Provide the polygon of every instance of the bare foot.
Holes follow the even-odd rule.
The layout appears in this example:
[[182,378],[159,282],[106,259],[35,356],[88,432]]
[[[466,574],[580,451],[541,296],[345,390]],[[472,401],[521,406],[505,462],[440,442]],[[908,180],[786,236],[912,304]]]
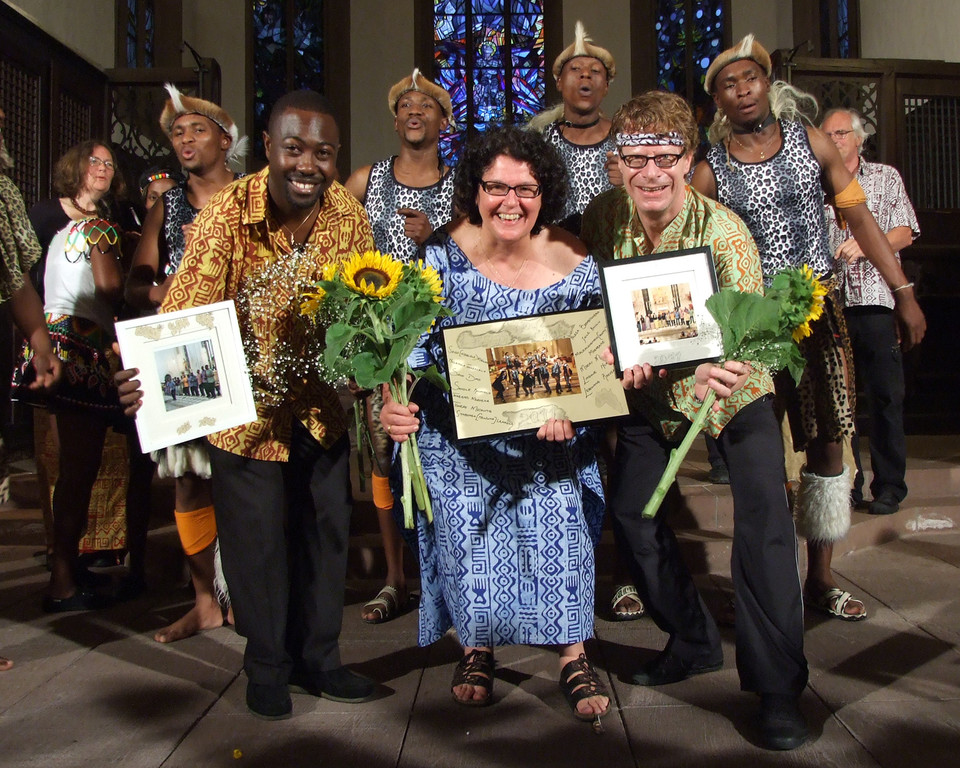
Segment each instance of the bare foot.
[[182,618],[170,625],[158,631],[154,636],[155,641],[162,643],[171,643],[191,636],[201,631],[217,628],[223,625],[223,615],[221,607],[214,601],[198,601]]
[[4,657],[0,656],[0,672],[7,671],[13,667],[14,663],[10,660]]

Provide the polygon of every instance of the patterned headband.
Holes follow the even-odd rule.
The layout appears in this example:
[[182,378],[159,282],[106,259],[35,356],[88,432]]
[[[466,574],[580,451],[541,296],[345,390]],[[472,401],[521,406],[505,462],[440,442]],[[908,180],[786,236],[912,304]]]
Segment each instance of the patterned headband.
[[616,133],[616,144],[621,147],[626,146],[675,146],[684,147],[685,143],[683,138],[679,132],[673,131],[665,133]]
[[151,183],[159,180],[166,179],[174,179],[172,172],[166,171],[158,171],[142,180],[145,182],[144,186],[147,186]]

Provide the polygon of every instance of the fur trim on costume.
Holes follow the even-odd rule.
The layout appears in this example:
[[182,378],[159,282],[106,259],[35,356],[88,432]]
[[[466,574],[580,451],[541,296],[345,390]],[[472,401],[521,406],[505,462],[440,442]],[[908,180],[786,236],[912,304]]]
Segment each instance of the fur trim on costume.
[[166,83],[165,88],[170,97],[165,105],[159,121],[164,132],[170,139],[174,121],[181,116],[187,114],[198,114],[208,118],[230,136],[231,142],[226,155],[226,162],[231,162],[244,156],[250,147],[246,136],[240,137],[238,128],[228,113],[217,104],[200,98],[184,95],[172,83]]
[[220,605],[226,607],[231,604],[230,595],[223,571],[221,557],[221,551],[218,537],[215,546],[215,560],[214,591]]
[[559,79],[563,66],[571,59],[578,57],[590,57],[599,60],[607,70],[608,81],[612,81],[616,73],[615,61],[610,52],[600,46],[594,45],[592,40],[586,32],[582,22],[578,20],[575,26],[575,41],[560,53],[554,62],[552,72],[555,79]]
[[525,125],[525,129],[537,132],[541,134],[545,131],[547,127],[563,119],[564,115],[564,106],[562,102],[550,108],[533,116]]
[[211,476],[211,468],[205,440],[191,440],[191,441],[151,452],[151,457],[158,467],[158,474],[159,478],[180,477],[187,473],[191,473],[208,480]]
[[768,78],[772,75],[772,63],[770,55],[764,47],[756,41],[752,33],[746,36],[736,45],[722,52],[710,65],[705,76],[704,88],[707,93],[712,95],[714,80],[719,73],[728,65],[741,60],[748,59],[752,60],[764,69],[765,73]]
[[456,129],[453,113],[451,98],[448,92],[425,77],[418,68],[414,68],[411,75],[402,79],[391,87],[388,94],[388,107],[395,118],[397,114],[397,105],[401,97],[406,93],[412,91],[420,92],[434,99],[441,107],[451,129]]
[[829,544],[843,539],[849,530],[851,514],[850,499],[850,469],[845,465],[840,475],[829,477],[825,477],[802,470],[800,482],[795,501],[796,525],[798,533],[809,541],[815,541]]

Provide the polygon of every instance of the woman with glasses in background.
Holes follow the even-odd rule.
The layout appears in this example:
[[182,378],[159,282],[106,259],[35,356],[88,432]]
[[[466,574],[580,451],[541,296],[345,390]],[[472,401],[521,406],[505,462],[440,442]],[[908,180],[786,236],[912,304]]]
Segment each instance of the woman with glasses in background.
[[[71,148],[55,163],[54,188],[59,197],[34,205],[29,215],[44,251],[38,278],[48,330],[56,352],[65,364],[62,384],[44,402],[54,419],[51,428],[59,455],[52,500],[51,580],[42,605],[46,612],[89,610],[104,606],[110,599],[94,589],[112,584],[109,575],[87,572],[79,561],[79,545],[88,527],[88,510],[109,426],[125,432],[129,423],[123,416],[112,379],[114,322],[122,298],[123,278],[119,256],[120,227],[110,220],[109,200],[123,194],[125,187],[112,150],[106,144],[90,139]],[[147,510],[133,510],[127,523],[126,542],[131,558],[130,583],[142,584]],[[110,532],[122,541],[126,504],[108,491],[116,503],[102,504],[93,521],[99,530]],[[24,386],[32,369],[23,363],[15,376],[15,397],[30,401]],[[127,480],[127,461],[121,461],[120,479]]]
[[[432,524],[418,516],[418,538],[422,586],[419,644],[433,644],[453,625],[464,650],[452,681],[452,695],[459,704],[478,706],[491,703],[494,674],[494,646],[513,644],[551,645],[559,649],[560,685],[577,719],[592,720],[609,711],[609,696],[585,655],[583,641],[593,636],[595,550],[604,508],[593,435],[565,420],[549,419],[537,433],[462,444],[456,443],[448,396],[422,380],[409,407],[389,400],[380,418],[388,434],[399,443],[415,431],[435,515]],[[454,315],[438,322],[411,357],[416,369],[435,363],[442,371],[441,327],[601,306],[596,264],[576,237],[544,223],[554,220],[562,208],[567,188],[565,167],[556,150],[536,135],[513,127],[491,129],[466,148],[455,182],[454,210],[467,214],[427,240],[420,252],[427,264],[437,269],[443,281],[443,294]]]

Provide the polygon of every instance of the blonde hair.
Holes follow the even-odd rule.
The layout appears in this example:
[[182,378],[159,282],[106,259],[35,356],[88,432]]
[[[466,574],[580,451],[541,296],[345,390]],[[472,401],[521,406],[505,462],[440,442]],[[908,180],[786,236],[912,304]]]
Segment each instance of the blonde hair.
[[[802,121],[814,126],[819,109],[816,97],[785,82],[777,80],[770,83],[768,98],[771,112],[777,119],[789,121]],[[732,125],[722,110],[718,109],[708,130],[708,137],[711,144],[717,144],[726,139],[732,133]]]
[[611,135],[639,131],[662,132],[677,131],[683,138],[685,152],[694,152],[699,144],[699,133],[689,104],[683,98],[672,92],[653,90],[636,96],[619,108],[612,120]]

